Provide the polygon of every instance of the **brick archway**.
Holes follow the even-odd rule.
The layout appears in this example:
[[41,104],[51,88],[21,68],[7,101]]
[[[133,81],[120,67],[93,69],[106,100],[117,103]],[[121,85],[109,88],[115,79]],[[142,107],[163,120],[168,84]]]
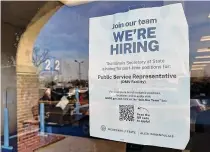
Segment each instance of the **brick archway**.
[[35,149],[41,146],[40,142],[34,143],[40,140],[37,136],[37,132],[39,128],[38,124],[34,125],[30,124],[29,126],[24,122],[32,122],[35,120],[32,111],[32,107],[38,104],[39,96],[39,83],[38,76],[36,70],[37,70],[33,65],[32,60],[32,56],[34,43],[39,33],[42,28],[53,15],[63,4],[59,2],[48,2],[41,8],[31,20],[31,21],[27,26],[25,32],[22,34],[18,45],[16,59],[16,78],[17,86],[16,84],[17,90],[17,150],[22,151],[31,149]]
[[32,106],[36,104],[39,98],[38,83],[38,77],[36,73],[36,68],[33,66],[32,61],[33,46],[36,39],[41,29],[50,18],[63,4],[58,2],[50,2],[52,3],[47,3],[42,7],[31,21],[31,23],[27,26],[26,30],[22,35],[18,46],[16,59],[17,61],[16,69],[17,75],[17,127],[18,133],[22,131],[23,129],[23,122],[29,119],[33,119],[31,108]]
[[[23,124],[29,120],[33,120],[34,118],[32,112],[32,107],[38,104],[39,96],[39,82],[37,73],[37,69],[33,65],[32,60],[32,56],[34,44],[38,35],[42,28],[48,21],[64,4],[69,5],[78,5],[83,3],[87,3],[89,1],[72,1],[66,2],[68,1],[63,1],[63,3],[59,2],[48,2],[43,6],[41,8],[31,20],[31,22],[27,26],[25,32],[21,36],[18,46],[16,56],[16,72],[17,104],[17,145],[18,151],[25,151],[30,150],[26,148],[35,148],[30,146],[36,146],[36,138],[34,138],[34,133],[39,129],[38,125],[31,125],[34,127],[29,128]],[[83,142],[87,142],[90,148],[94,149],[97,144],[101,148],[96,151],[104,151],[103,147],[107,147],[112,149],[115,151],[125,151],[125,144],[121,143],[118,143],[110,141],[106,141],[100,140],[100,141],[89,139],[83,139]],[[71,145],[77,148],[81,146]],[[22,136],[27,134],[27,136]],[[81,140],[80,138],[76,140]]]
[[22,35],[19,42],[17,50],[16,61],[17,86],[17,129],[20,133],[23,129],[23,122],[28,119],[32,119],[33,118],[30,106],[31,107],[36,104],[39,98],[38,81],[38,76],[36,70],[37,70],[33,65],[32,60],[32,56],[34,44],[37,37],[39,33],[42,28],[48,21],[64,4],[70,6],[78,5],[89,2],[87,1],[63,1],[61,0],[61,2],[55,1],[51,2],[47,2],[36,14],[31,20],[31,21],[27,26],[26,30],[25,31]]

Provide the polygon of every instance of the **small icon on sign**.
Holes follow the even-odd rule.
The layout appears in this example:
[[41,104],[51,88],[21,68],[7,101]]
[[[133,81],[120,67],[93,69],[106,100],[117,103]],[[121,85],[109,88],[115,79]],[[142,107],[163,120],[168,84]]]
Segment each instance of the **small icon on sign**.
[[138,110],[146,110],[149,114],[149,110],[145,108],[141,107],[138,107]]
[[106,126],[102,125],[101,128],[102,131],[106,131]]

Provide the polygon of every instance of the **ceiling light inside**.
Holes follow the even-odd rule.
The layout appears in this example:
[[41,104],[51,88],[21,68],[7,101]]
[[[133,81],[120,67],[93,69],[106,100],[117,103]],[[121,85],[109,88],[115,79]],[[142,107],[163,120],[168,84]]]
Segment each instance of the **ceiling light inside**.
[[210,40],[210,36],[202,36],[200,41],[209,41]]
[[198,56],[194,58],[198,59],[201,59],[210,58],[210,56]]
[[205,64],[200,64],[196,65],[192,65],[192,67],[205,67],[207,65]]
[[210,63],[210,61],[199,61],[195,62],[192,63],[196,64],[206,64]]
[[208,17],[209,19],[210,17],[210,13]]
[[201,48],[203,49],[198,49],[197,52],[210,52],[210,48]]
[[202,68],[192,68],[191,70],[193,71],[202,70],[204,69]]

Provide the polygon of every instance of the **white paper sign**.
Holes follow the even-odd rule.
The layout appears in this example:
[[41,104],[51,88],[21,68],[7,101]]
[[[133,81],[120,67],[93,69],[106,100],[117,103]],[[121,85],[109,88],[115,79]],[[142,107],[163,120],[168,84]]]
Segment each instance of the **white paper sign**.
[[184,149],[189,141],[190,127],[190,86],[189,63],[189,47],[188,26],[181,3],[160,7],[138,9],[112,15],[93,18],[90,19],[89,40],[89,75],[90,97],[90,132],[91,136],[131,143],[173,148],[176,149]]

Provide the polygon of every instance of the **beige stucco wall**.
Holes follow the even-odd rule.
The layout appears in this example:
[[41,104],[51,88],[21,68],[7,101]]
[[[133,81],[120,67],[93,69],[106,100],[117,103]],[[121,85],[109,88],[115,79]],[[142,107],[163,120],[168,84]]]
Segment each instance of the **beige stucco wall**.
[[58,2],[51,3],[53,2],[49,3],[48,3],[44,6],[40,10],[32,20],[30,24],[28,26],[26,30],[21,37],[18,47],[17,52],[17,72],[19,73],[36,72],[36,70],[32,63],[32,52],[34,44],[35,41],[40,31],[45,24],[50,18],[63,4],[62,4]]
[[58,9],[65,4],[69,6],[79,5],[82,4],[90,2],[91,1],[87,1],[75,0],[71,1],[61,0],[61,2],[57,2],[55,1],[53,2],[49,2],[42,7],[37,13],[31,21],[26,30],[22,36],[20,41],[19,44],[17,52],[17,72],[21,73],[30,72],[35,72],[36,69],[33,67],[31,59],[32,55],[32,51],[34,44],[35,41],[39,33],[42,28]]

